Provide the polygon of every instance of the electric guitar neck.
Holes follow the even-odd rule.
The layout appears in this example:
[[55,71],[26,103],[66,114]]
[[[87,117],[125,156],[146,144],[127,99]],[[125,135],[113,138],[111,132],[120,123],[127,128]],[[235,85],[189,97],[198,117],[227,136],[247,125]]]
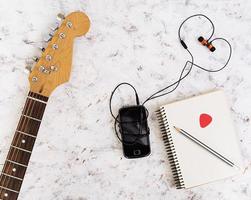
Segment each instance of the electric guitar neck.
[[29,92],[24,108],[13,139],[1,174],[0,181],[0,199],[9,199],[14,200],[18,197],[25,174],[36,139],[48,99],[49,98],[32,92]]
[[26,102],[23,110],[6,159],[0,176],[0,200],[17,200],[19,195],[24,178],[29,162],[36,139],[39,129],[49,97],[53,90],[58,86],[68,81],[70,76],[72,57],[72,50],[74,38],[85,34],[89,30],[90,22],[87,16],[81,12],[73,12],[67,16],[59,15],[61,19],[61,24],[54,28],[54,35],[48,41],[47,48],[43,48],[41,57],[37,61],[29,76],[30,86],[30,91],[28,94]]

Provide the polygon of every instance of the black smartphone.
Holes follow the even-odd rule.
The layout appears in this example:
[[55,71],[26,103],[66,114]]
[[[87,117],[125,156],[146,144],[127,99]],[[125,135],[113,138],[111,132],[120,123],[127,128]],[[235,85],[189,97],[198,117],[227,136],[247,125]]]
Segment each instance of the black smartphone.
[[150,149],[150,143],[149,136],[150,132],[147,121],[147,111],[144,106],[138,105],[140,106],[134,106],[124,107],[119,110],[120,129],[124,156],[127,158],[137,158],[144,157],[150,154],[151,150]]

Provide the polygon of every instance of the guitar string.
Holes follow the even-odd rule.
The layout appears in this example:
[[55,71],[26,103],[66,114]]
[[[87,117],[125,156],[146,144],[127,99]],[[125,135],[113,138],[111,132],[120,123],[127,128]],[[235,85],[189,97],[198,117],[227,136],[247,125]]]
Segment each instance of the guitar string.
[[[40,106],[44,106],[43,105],[42,103],[38,104],[37,108],[36,108],[35,104],[36,105],[37,102],[31,99],[27,98],[28,104],[31,104],[27,107],[29,108],[24,109],[23,112],[24,113],[28,116],[30,116],[30,114],[36,109],[39,111],[39,110],[41,111],[39,112],[44,111],[40,109],[42,108],[42,109],[44,108]],[[14,160],[17,160],[19,155],[20,150],[19,150],[15,148],[13,150],[13,154],[10,158],[10,160],[13,160],[14,157]],[[25,120],[27,123],[29,119],[26,117],[22,119],[25,119],[20,121],[23,121],[21,125],[21,130],[26,130],[27,126],[27,124],[25,124]],[[14,141],[15,141],[19,142],[21,134],[17,135],[19,136],[15,135],[14,137]],[[6,182],[7,185],[7,187],[10,181],[10,178],[8,178]],[[32,128],[34,124],[33,122],[30,127]],[[8,172],[10,169],[10,165],[9,168],[7,167]],[[5,183],[5,179],[3,182]],[[35,109],[34,110],[34,105],[35,107]],[[27,109],[27,112],[26,110]]]
[[[28,98],[28,101],[31,102],[28,108],[29,109],[24,110],[23,113],[24,114],[28,116],[30,116],[34,109],[34,106],[36,106],[36,101],[32,100]],[[20,150],[19,150],[15,148],[13,148],[13,154],[10,159],[11,160],[13,160],[14,157],[14,160],[18,160],[18,158],[20,155]],[[30,121],[30,119],[26,117],[23,118],[24,120],[21,126],[21,130],[22,130],[26,131],[27,125],[24,124],[29,121]],[[15,140],[13,140],[19,142],[20,140],[21,135],[20,134],[15,136]],[[10,178],[6,181],[7,185],[9,185],[10,179]],[[9,168],[8,170],[10,170]],[[31,125],[32,127],[32,124]]]
[[[13,157],[16,153],[16,158],[18,157],[18,153],[19,151],[14,148],[13,153]],[[62,29],[62,32],[66,33],[66,37],[67,36],[69,31],[65,31],[65,29],[70,30],[65,27],[66,28]],[[24,124],[25,128],[27,127],[27,123],[26,125],[25,122],[26,120],[27,122],[26,117],[23,121],[23,123],[22,128]],[[63,43],[62,41],[62,47],[66,42],[65,40]],[[32,110],[30,110],[31,113],[33,110],[33,108],[34,104],[32,107]],[[4,178],[3,185],[5,182],[6,178]],[[2,177],[1,175],[0,181],[3,182],[1,181]],[[9,151],[8,155],[9,157],[10,149]],[[53,57],[55,54],[56,53],[53,53]],[[19,123],[22,121],[21,118]],[[59,63],[57,62],[59,61],[55,62],[55,63]],[[14,137],[15,139],[15,135],[16,135],[15,133]],[[57,33],[59,32],[58,30]],[[57,42],[59,39],[58,37],[58,39]],[[19,135],[18,138],[19,140]],[[1,192],[2,194],[2,189]],[[28,110],[27,112],[29,112]],[[8,168],[7,170],[9,170]],[[62,27],[62,24],[61,25]],[[29,103],[29,100],[28,101]],[[41,125],[41,122],[40,123]]]
[[[25,127],[27,127],[27,124],[24,123],[28,120],[24,119],[22,123],[22,128],[24,124]],[[69,31],[65,31],[65,29],[70,30],[65,27],[62,31],[62,32],[67,33],[66,36],[67,36]],[[15,150],[17,152],[16,154],[16,158],[18,156],[18,152],[20,151],[18,151],[15,149],[14,148],[13,157],[15,154]],[[64,44],[65,43],[67,42],[65,41],[63,42],[62,43],[62,47]],[[32,110],[30,112],[32,112],[34,104],[32,107]],[[28,100],[28,104],[30,101],[31,100]],[[21,118],[19,123],[22,121]],[[2,178],[2,177],[1,175],[0,182]],[[14,139],[16,137],[14,134]],[[10,152],[9,150],[8,157]],[[2,182],[5,183],[5,180]],[[55,54],[54,52],[53,57]],[[59,40],[58,38],[57,42]],[[57,33],[59,32],[58,30]],[[54,62],[57,63],[59,62]],[[1,192],[2,194],[2,189]],[[30,111],[26,111],[28,112]],[[62,24],[61,25],[62,27]]]
[[[27,109],[27,107],[29,103],[28,98],[27,97],[25,104],[25,106],[23,110]],[[2,180],[3,174],[1,177],[1,181],[2,185],[5,185],[6,178],[5,176],[2,182]],[[22,118],[20,118],[17,129],[19,129],[20,125],[22,126],[22,122],[21,124],[22,120]],[[7,159],[9,159],[11,150],[11,149],[10,147],[7,157]],[[5,170],[8,171],[9,169],[9,165],[5,166]],[[1,192],[3,196],[5,192],[6,194],[6,190],[5,189],[3,194],[2,192],[3,190],[2,188]],[[16,137],[16,133],[18,132],[15,132],[14,139]],[[8,162],[6,160],[5,164]]]
[[[18,124],[16,131],[14,135],[14,139],[15,139],[17,132],[17,128],[18,130],[21,124],[22,126],[23,121],[22,123],[22,117],[21,117]],[[7,165],[6,167],[7,162],[6,160],[2,171],[2,172],[3,173],[4,170],[5,171],[9,171],[9,169],[10,165]],[[5,184],[6,178],[5,176],[3,180],[3,174],[2,175],[1,173],[1,175],[0,182],[2,183],[1,186],[4,186]],[[22,114],[24,110],[27,109],[29,103],[29,99],[27,97],[24,108],[22,112]],[[3,194],[4,195],[5,192],[6,194],[6,190],[5,189],[1,188],[1,199]],[[9,159],[11,150],[11,148],[10,148],[8,153],[7,155],[7,159]],[[4,190],[4,193],[2,193],[3,191]],[[12,145],[12,142],[11,143]]]

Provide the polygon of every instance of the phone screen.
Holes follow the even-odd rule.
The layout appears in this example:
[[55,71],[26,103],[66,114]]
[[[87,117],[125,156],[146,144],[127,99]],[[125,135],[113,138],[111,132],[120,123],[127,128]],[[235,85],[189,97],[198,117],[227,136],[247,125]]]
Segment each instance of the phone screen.
[[120,115],[120,119],[121,135],[123,142],[123,148],[125,157],[130,158],[144,157],[150,154],[150,146],[149,135],[145,135],[149,132],[149,130],[147,122],[147,116],[146,109],[142,106],[130,106],[132,107],[128,107],[120,109],[119,113]]

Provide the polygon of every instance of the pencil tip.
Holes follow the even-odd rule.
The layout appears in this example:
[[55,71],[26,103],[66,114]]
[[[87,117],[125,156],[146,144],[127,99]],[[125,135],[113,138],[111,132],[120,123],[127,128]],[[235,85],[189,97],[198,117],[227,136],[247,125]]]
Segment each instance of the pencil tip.
[[179,133],[180,131],[180,129],[178,127],[174,126],[172,127],[177,130]]

